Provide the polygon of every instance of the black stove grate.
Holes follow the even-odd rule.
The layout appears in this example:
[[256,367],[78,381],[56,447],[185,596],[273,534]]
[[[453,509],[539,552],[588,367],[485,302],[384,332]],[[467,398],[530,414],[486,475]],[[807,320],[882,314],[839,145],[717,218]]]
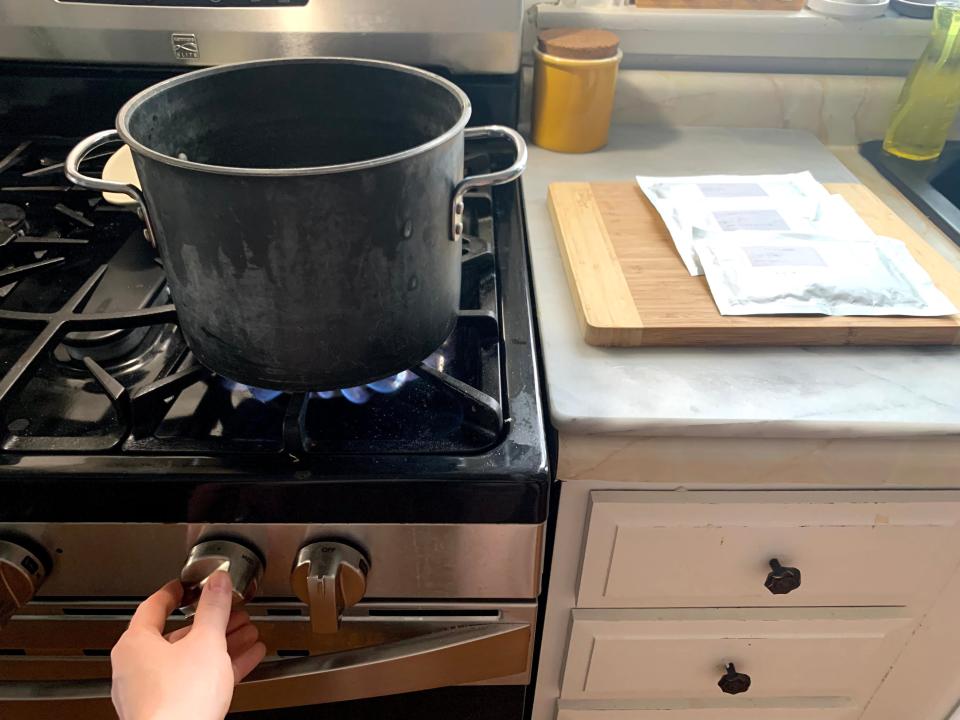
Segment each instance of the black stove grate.
[[[70,143],[37,140],[18,143],[0,161],[0,424],[0,442],[5,451],[18,453],[197,454],[275,453],[285,455],[474,453],[495,446],[505,429],[502,377],[502,348],[491,194],[469,195],[466,202],[461,315],[456,329],[441,351],[443,369],[424,362],[410,371],[418,378],[391,395],[375,396],[370,403],[356,407],[341,399],[325,400],[310,394],[282,395],[268,402],[259,401],[248,389],[231,387],[195,361],[176,328],[176,309],[169,301],[162,270],[141,234],[142,228],[134,214],[103,203],[99,195],[66,184],[61,161]],[[467,154],[471,174],[489,169],[488,155],[481,152]]]
[[[15,329],[40,329],[39,333],[20,357],[16,359],[0,381],[0,409],[4,408],[12,396],[23,387],[42,358],[58,347],[67,333],[74,331],[110,330],[121,328],[133,328],[160,322],[172,322],[176,320],[176,312],[173,304],[139,310],[87,314],[82,311],[106,271],[107,266],[100,266],[57,312],[45,313],[0,310],[0,326]],[[116,447],[116,442],[104,447],[93,438],[51,437],[30,437],[23,439],[13,433],[3,445],[6,450],[44,450],[55,451],[106,450]],[[95,369],[104,372],[88,356],[84,360],[94,377],[112,399],[115,380],[111,379],[112,383],[103,383]],[[153,396],[159,391],[151,387],[140,390]]]

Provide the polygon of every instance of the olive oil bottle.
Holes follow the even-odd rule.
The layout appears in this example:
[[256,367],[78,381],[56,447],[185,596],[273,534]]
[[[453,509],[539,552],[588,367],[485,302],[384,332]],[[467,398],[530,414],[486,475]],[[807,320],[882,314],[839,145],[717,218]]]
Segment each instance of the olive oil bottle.
[[923,54],[911,72],[903,88],[885,137],[883,147],[888,153],[912,160],[922,161],[937,158],[942,151],[960,105],[960,0],[938,0],[934,13],[932,36]]

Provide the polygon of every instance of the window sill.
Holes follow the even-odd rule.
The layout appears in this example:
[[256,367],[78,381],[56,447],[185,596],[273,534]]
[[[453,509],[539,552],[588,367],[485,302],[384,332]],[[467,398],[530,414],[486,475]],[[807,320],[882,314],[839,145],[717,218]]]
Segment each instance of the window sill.
[[541,4],[538,8],[537,26],[541,29],[565,26],[606,28],[619,34],[625,57],[623,67],[632,68],[742,72],[798,72],[844,74],[904,75],[923,50],[929,37],[930,21],[907,18],[893,13],[871,20],[838,20],[806,10],[795,12],[711,11],[703,10],[650,10],[633,7],[605,8],[580,8]]

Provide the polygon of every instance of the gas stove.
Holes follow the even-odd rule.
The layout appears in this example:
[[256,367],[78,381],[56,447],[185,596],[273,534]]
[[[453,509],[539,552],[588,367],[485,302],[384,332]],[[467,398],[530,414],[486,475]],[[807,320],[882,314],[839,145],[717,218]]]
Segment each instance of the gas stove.
[[[516,188],[479,191],[466,198],[460,318],[455,331],[434,355],[395,379],[334,393],[280,394],[243,386],[209,372],[193,358],[180,334],[161,265],[136,214],[66,182],[61,165],[73,139],[19,136],[0,139],[0,426],[0,478],[42,474],[44,483],[76,472],[144,477],[152,467],[169,478],[194,476],[216,474],[251,476],[268,466],[271,476],[285,471],[302,479],[302,485],[370,472],[380,478],[482,483],[484,477],[525,475],[521,485],[542,482],[545,461],[541,407],[537,395],[528,281]],[[469,144],[466,162],[469,173],[486,172],[507,159],[487,142]],[[99,499],[96,514],[105,519],[111,514]],[[63,501],[75,512],[81,498]],[[69,456],[83,456],[83,463],[64,463]],[[177,485],[189,494],[190,480]]]
[[[78,139],[112,124],[119,105],[142,88],[197,65],[293,54],[364,55],[429,67],[461,85],[473,101],[475,124],[516,124],[522,2],[493,0],[480,8],[470,0],[385,5],[375,0],[338,0],[243,7],[243,3],[133,3],[0,0],[0,141],[0,577],[0,717],[109,717],[109,651],[140,599],[174,576],[190,589],[210,566],[226,565],[268,648],[267,662],[236,691],[234,710],[272,719],[322,714],[327,718],[407,717],[522,718],[534,655],[551,482],[522,204],[517,183],[472,193],[465,200],[461,303],[456,329],[438,350],[401,374],[357,389],[289,394],[248,387],[203,368],[184,343],[163,267],[136,213],[67,183],[61,164]],[[513,149],[490,140],[470,140],[465,150],[468,174],[495,171],[512,163]],[[350,595],[309,590],[330,583],[352,587]],[[105,153],[83,167],[95,176],[107,159]]]
[[[31,139],[17,144],[0,164],[5,224],[0,254],[2,292],[0,366],[7,371],[0,383],[4,451],[25,453],[106,452],[150,454],[191,453],[209,455],[277,453],[293,458],[315,455],[476,454],[497,445],[505,430],[498,293],[491,194],[476,194],[466,199],[460,316],[457,328],[437,352],[406,373],[363,387],[294,396],[247,387],[208,372],[194,360],[177,328],[177,318],[155,250],[144,240],[138,217],[64,183],[61,173],[63,147]],[[491,155],[478,149],[466,160],[470,173],[490,172]]]
[[[21,567],[23,586],[0,604],[17,612],[0,634],[0,714],[13,718],[26,711],[21,699],[57,685],[64,666],[84,677],[68,686],[66,701],[105,697],[106,655],[139,598],[179,571],[183,578],[213,557],[254,558],[260,569],[259,595],[247,605],[271,651],[265,672],[283,675],[279,696],[252,684],[237,692],[237,710],[269,710],[274,719],[282,706],[341,701],[323,711],[333,718],[398,712],[422,715],[426,706],[461,707],[474,703],[499,717],[522,712],[532,656],[549,488],[548,462],[539,389],[521,209],[516,187],[495,188],[466,198],[460,318],[454,332],[437,352],[403,374],[369,386],[319,393],[287,394],[246,387],[211,372],[195,361],[181,336],[161,265],[136,213],[66,184],[59,167],[73,138],[0,137],[0,434],[0,489],[0,565]],[[444,656],[467,640],[498,658],[496,663],[449,661],[449,672],[408,681],[411,691],[500,677],[489,690],[462,688],[401,695],[391,704],[371,699],[391,684],[377,675],[362,695],[340,695],[341,678],[321,682],[340,652],[357,653],[374,631],[385,642],[368,652],[396,653],[412,642],[409,653]],[[367,582],[365,600],[355,607],[333,608],[332,635],[311,634],[321,612],[308,597],[294,596],[289,571],[310,551],[319,563],[328,548],[358,558]],[[510,162],[511,152],[478,141],[467,147],[468,171],[480,173]],[[291,657],[313,662],[310,687],[291,687],[283,669]],[[75,647],[49,624],[84,640]]]

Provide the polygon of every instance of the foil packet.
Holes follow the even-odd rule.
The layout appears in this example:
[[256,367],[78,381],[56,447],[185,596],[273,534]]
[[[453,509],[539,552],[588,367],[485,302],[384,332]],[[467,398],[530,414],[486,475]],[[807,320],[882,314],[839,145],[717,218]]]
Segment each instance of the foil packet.
[[873,232],[841,196],[832,195],[808,172],[794,174],[738,176],[726,175],[684,177],[637,177],[639,186],[661,217],[688,272],[694,276],[704,274],[694,246],[695,241],[709,236],[748,232],[756,233],[803,232],[852,237],[871,237]]
[[848,316],[943,316],[957,313],[957,308],[935,285],[927,272],[914,258],[904,243],[895,239],[877,236],[871,239],[850,240],[816,234],[782,233],[759,237],[752,232],[697,239],[694,244],[715,302],[722,315],[810,314]]

